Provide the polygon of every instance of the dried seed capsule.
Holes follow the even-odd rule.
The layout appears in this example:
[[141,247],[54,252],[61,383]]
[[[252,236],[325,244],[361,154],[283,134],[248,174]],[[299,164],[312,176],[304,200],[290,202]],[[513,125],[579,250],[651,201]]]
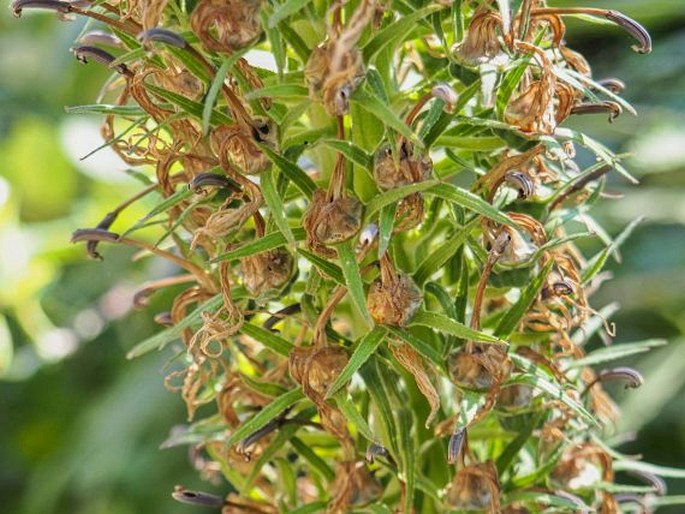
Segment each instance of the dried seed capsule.
[[403,232],[417,227],[423,221],[425,212],[424,208],[425,204],[423,196],[419,193],[415,193],[405,197],[398,203],[395,215],[395,224],[393,228],[393,233]]
[[498,395],[496,407],[501,410],[508,412],[515,412],[529,407],[534,395],[534,388],[526,384],[513,384],[502,388]]
[[507,356],[506,351],[495,345],[481,345],[475,344],[470,350],[466,346],[451,354],[448,358],[448,369],[453,382],[462,389],[483,392],[492,388],[495,384],[500,383],[510,374],[512,367],[511,361]]
[[506,60],[506,56],[501,47],[498,36],[498,30],[501,30],[501,21],[499,15],[488,9],[479,6],[472,18],[464,40],[454,46],[452,50],[455,59],[464,66],[471,67],[476,67],[482,64],[493,62],[498,63]]
[[383,488],[381,484],[373,475],[364,462],[341,462],[338,466],[335,479],[330,486],[330,490],[334,498],[333,505],[340,510],[333,509],[328,512],[347,512],[349,506],[359,506],[367,504],[377,499],[383,493]]
[[216,128],[212,131],[210,142],[214,152],[218,157],[224,152],[230,161],[247,175],[257,174],[270,166],[270,161],[255,144],[255,141],[275,147],[276,131],[272,124],[262,119],[255,119],[250,129],[251,133],[247,133],[240,125],[223,125]]
[[243,284],[252,297],[265,298],[278,294],[292,277],[294,268],[294,259],[288,251],[282,248],[279,248],[247,257],[241,259],[241,272]]
[[339,346],[329,346],[316,350],[309,360],[307,368],[307,379],[310,387],[319,394],[325,395],[328,389],[340,374],[347,363],[349,358],[346,350]]
[[447,491],[446,499],[450,507],[465,510],[484,510],[488,508],[488,512],[500,512],[499,503],[500,488],[496,469],[492,461],[464,467],[457,472]]
[[423,295],[421,290],[409,275],[395,269],[386,255],[381,260],[381,277],[371,284],[367,297],[367,304],[370,315],[376,323],[404,327],[418,310],[423,301]]
[[261,35],[262,29],[260,18],[261,0],[201,0],[193,11],[190,20],[190,27],[207,49],[221,52],[230,53],[250,45]]
[[316,190],[314,194],[312,201],[305,214],[303,222],[310,246],[329,245],[343,242],[351,238],[360,230],[363,210],[363,206],[357,198],[352,196],[345,196],[329,200],[324,190]]
[[417,153],[414,144],[403,139],[399,146],[399,155],[396,161],[391,145],[385,144],[380,147],[375,154],[373,174],[377,184],[384,189],[390,189],[423,181],[428,179],[433,169],[433,163],[428,155]]
[[349,98],[364,78],[365,74],[361,52],[356,48],[352,48],[343,53],[336,70],[332,69],[331,62],[332,56],[335,46],[327,42],[313,50],[306,65],[304,73],[306,82],[312,99],[317,99],[320,93],[325,108],[329,115],[338,116],[346,114],[349,110]]

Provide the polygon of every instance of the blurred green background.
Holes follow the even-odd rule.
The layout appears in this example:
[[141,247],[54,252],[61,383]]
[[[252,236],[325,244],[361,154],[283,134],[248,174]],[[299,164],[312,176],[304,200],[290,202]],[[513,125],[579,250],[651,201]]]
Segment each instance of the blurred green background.
[[[154,354],[133,362],[125,361],[125,351],[156,329],[150,315],[168,307],[169,298],[159,294],[145,312],[130,311],[132,293],[143,281],[162,273],[159,262],[129,262],[133,254],[125,249],[107,247],[105,264],[86,260],[83,248],[67,244],[73,229],[93,225],[113,206],[140,187],[125,171],[125,166],[105,150],[84,161],[78,160],[100,144],[98,117],[65,115],[63,106],[93,103],[108,73],[99,66],[80,66],[67,51],[82,27],[82,22],[60,23],[49,13],[27,15],[16,21],[7,8],[0,15],[0,511],[13,514],[184,513],[194,509],[174,503],[169,494],[176,484],[220,492],[222,487],[201,481],[191,467],[185,449],[157,450],[171,428],[186,417],[181,400],[163,388],[164,355]],[[625,411],[620,433],[629,434],[619,449],[659,464],[685,468],[685,285],[685,22],[685,3],[681,0],[604,0],[595,4],[624,11],[648,26],[654,38],[654,53],[646,58],[629,51],[630,40],[620,31],[603,25],[569,22],[568,45],[587,55],[597,77],[620,76],[629,86],[623,95],[639,109],[638,119],[625,114],[610,126],[604,116],[587,116],[572,123],[619,152],[629,152],[628,167],[642,182],[637,188],[613,176],[609,190],[626,195],[623,200],[606,200],[595,213],[612,236],[640,214],[647,217],[622,249],[622,264],[611,263],[613,276],[591,300],[597,308],[619,301],[621,309],[613,317],[619,327],[615,343],[665,337],[672,344],[628,363],[643,372],[647,384],[637,391],[611,390]],[[114,228],[124,226],[144,213],[144,204],[129,211]],[[669,480],[670,493],[685,493],[685,481]],[[582,5],[578,2],[552,2],[556,5]],[[683,512],[678,507],[659,512]]]

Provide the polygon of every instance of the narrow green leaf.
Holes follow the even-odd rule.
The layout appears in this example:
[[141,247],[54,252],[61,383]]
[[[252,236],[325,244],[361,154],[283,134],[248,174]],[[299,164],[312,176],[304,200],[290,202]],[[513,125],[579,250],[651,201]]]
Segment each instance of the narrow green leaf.
[[647,352],[654,348],[667,345],[669,341],[662,339],[651,339],[633,343],[616,343],[611,346],[597,349],[583,358],[569,362],[569,368],[576,368],[595,365],[614,360],[621,359],[633,355]]
[[307,88],[298,84],[278,84],[276,85],[266,86],[249,92],[244,96],[248,100],[252,100],[260,98],[291,98],[296,99],[307,98],[309,93]]
[[451,258],[452,258],[463,245],[474,227],[479,223],[479,219],[475,219],[465,226],[457,228],[457,233],[451,237],[435,250],[430,252],[428,256],[421,262],[414,273],[414,279],[417,285],[421,286]]
[[327,393],[327,398],[332,397],[340,388],[344,386],[369,358],[376,350],[387,334],[385,327],[381,326],[376,326],[358,341],[348,362],[329,389]]
[[499,223],[510,226],[515,226],[512,220],[487,202],[475,194],[448,183],[440,183],[427,190],[426,193],[436,196],[482,215]]
[[400,460],[405,486],[404,514],[410,514],[414,512],[414,502],[417,470],[415,441],[412,432],[412,427],[414,424],[414,413],[410,409],[402,408],[396,412],[398,429],[399,448]]
[[271,350],[287,358],[294,345],[289,341],[268,330],[246,322],[242,326],[240,332],[258,341]]
[[370,222],[373,216],[377,213],[384,207],[388,205],[395,204],[402,199],[412,194],[430,189],[439,184],[436,180],[428,180],[427,181],[416,183],[391,189],[375,197],[366,205],[364,215],[364,224]]
[[529,439],[534,431],[542,420],[546,413],[545,410],[529,416],[525,425],[522,429],[518,430],[518,434],[504,449],[497,459],[496,464],[497,469],[500,476],[507,470],[512,462]]
[[685,469],[674,468],[656,465],[641,461],[633,460],[619,460],[614,462],[613,466],[615,471],[625,471],[629,470],[636,471],[640,471],[654,474],[658,476],[672,478],[685,478]]
[[256,392],[263,395],[273,397],[279,397],[288,390],[279,384],[263,382],[244,374],[240,374],[240,377],[247,387]]
[[[246,243],[235,249],[215,257],[211,262],[214,263],[229,260],[236,260],[245,257],[258,254],[266,251],[285,246],[287,242],[283,234],[280,232],[272,232],[258,239]],[[303,228],[292,228],[292,233],[295,241],[302,241],[306,238],[306,234]]]
[[397,338],[413,347],[420,354],[431,361],[439,367],[443,368],[445,364],[445,359],[442,357],[441,353],[420,338],[414,335],[408,331],[397,327],[388,327],[389,332]]
[[454,150],[461,150],[485,152],[502,148],[506,146],[506,142],[500,138],[495,136],[483,136],[477,137],[457,136],[443,135],[437,138],[436,144],[440,146],[444,146]]
[[264,466],[275,457],[276,453],[290,440],[300,427],[299,425],[287,425],[279,429],[275,438],[267,446],[253,465],[244,485],[243,493],[247,494],[250,491]]
[[[202,121],[204,106],[201,104],[188,99],[182,95],[175,93],[154,85],[146,83],[145,87],[156,95],[170,102],[178,107],[186,113]],[[210,119],[213,124],[218,125],[228,125],[232,123],[232,119],[219,111],[213,109]]]
[[263,145],[259,145],[261,149],[264,153],[307,198],[311,198],[317,187],[313,180],[298,166],[269,148]]
[[273,28],[288,17],[292,15],[300,12],[309,4],[311,0],[288,0],[283,3],[277,4],[272,15],[268,19],[268,27]]
[[416,136],[411,129],[390,107],[375,95],[366,91],[364,88],[358,88],[351,97],[351,101],[376,117],[388,127],[394,130],[408,139],[422,146],[422,143],[417,140]]
[[377,418],[385,432],[386,437],[384,443],[389,450],[396,453],[398,445],[395,420],[392,408],[382,385],[380,375],[378,371],[375,358],[371,357],[367,362],[368,363],[360,368],[359,372],[373,401],[373,404],[377,407],[378,413]]
[[214,106],[219,92],[225,80],[227,74],[233,66],[238,58],[239,54],[235,54],[224,61],[217,72],[205,97],[202,114],[202,132],[204,136],[209,132],[210,121]]
[[372,162],[372,156],[360,147],[350,141],[343,141],[335,139],[322,139],[317,142],[323,144],[343,154],[348,159],[366,169],[370,169]]
[[425,326],[444,333],[468,340],[490,344],[498,344],[507,345],[508,343],[494,336],[478,331],[472,329],[442,314],[433,312],[419,311],[411,321],[410,325],[416,325]]
[[133,116],[147,116],[147,111],[136,105],[122,105],[100,104],[88,104],[90,105],[67,106],[64,109],[67,114],[99,114],[110,115]]
[[312,448],[297,437],[293,437],[290,442],[300,456],[301,456],[328,481],[331,482],[335,477],[335,472],[330,467]]
[[359,433],[371,443],[375,442],[377,438],[374,435],[365,419],[362,417],[354,403],[348,395],[347,391],[341,390],[333,396],[338,407],[348,421],[354,425]]
[[273,220],[280,231],[291,246],[295,247],[295,238],[289,225],[286,216],[286,210],[283,202],[276,189],[272,168],[268,168],[261,173],[260,178],[260,183],[265,201],[268,207]]
[[201,319],[202,312],[215,312],[223,303],[223,298],[220,293],[203,303],[177,324],[162,331],[139,343],[127,353],[127,358],[130,359],[136,358],[154,350],[160,350],[170,342],[178,338],[185,329],[190,327]]
[[289,514],[312,514],[324,511],[328,505],[328,501],[318,501],[316,502],[310,503],[294,509],[289,511]]
[[614,240],[611,244],[590,259],[586,266],[581,272],[582,283],[585,284],[601,271],[611,253],[617,254],[616,253],[620,247],[631,234],[638,225],[643,222],[645,218],[644,216],[640,216],[628,224]]
[[287,392],[275,399],[255,415],[237,428],[228,438],[225,443],[227,447],[231,447],[239,442],[254,432],[262,428],[288,408],[304,398],[302,390],[298,388]]
[[366,298],[360,271],[355,252],[351,241],[347,241],[337,246],[338,256],[351,302],[359,314],[369,325],[373,325],[366,303]]
[[534,386],[541,390],[552,398],[559,400],[572,409],[577,414],[593,426],[599,428],[599,424],[592,414],[582,405],[564,392],[560,385],[556,383],[552,377],[539,367],[521,355],[514,353],[510,353],[509,355],[514,364],[525,371],[526,374],[518,376],[514,382],[517,383],[523,383]]
[[388,25],[377,33],[364,45],[363,50],[364,61],[370,63],[380,51],[392,44],[396,45],[400,43],[409,36],[419,21],[444,7],[437,4],[433,4],[406,15]]
[[330,278],[331,278],[341,285],[345,285],[345,278],[342,269],[332,262],[304,249],[298,249],[298,251],[302,256],[313,264],[321,271]]
[[546,265],[532,280],[526,288],[521,291],[521,295],[514,305],[508,308],[505,314],[500,320],[495,330],[494,334],[498,337],[503,338],[507,338],[513,333],[517,326],[534,301],[545,282],[554,264],[553,259],[550,259]]

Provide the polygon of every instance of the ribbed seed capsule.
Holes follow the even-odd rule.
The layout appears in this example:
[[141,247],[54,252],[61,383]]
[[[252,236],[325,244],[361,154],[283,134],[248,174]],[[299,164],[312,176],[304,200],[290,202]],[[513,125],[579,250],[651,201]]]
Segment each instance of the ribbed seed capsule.
[[488,462],[464,467],[457,472],[447,491],[446,499],[450,507],[467,511],[480,510],[485,510],[489,513],[500,513],[499,500],[500,490],[496,468],[492,462]]
[[292,277],[294,266],[293,256],[286,250],[282,248],[271,250],[241,259],[241,273],[244,286],[253,297],[264,298],[278,294]]
[[380,147],[375,154],[373,174],[378,186],[384,189],[389,189],[420,182],[428,179],[433,169],[433,163],[429,156],[425,154],[417,153],[414,144],[404,139],[399,146],[399,154],[396,161],[391,145],[385,144]]
[[367,297],[367,304],[370,315],[376,323],[402,327],[406,325],[418,310],[423,300],[423,295],[420,289],[409,275],[395,269],[386,256],[381,259],[381,277],[371,284]]

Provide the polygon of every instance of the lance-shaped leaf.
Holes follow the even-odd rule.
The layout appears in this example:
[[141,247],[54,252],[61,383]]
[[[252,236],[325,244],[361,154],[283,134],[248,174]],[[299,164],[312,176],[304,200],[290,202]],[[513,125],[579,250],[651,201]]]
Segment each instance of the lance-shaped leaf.
[[515,226],[512,220],[498,210],[490,204],[475,194],[448,183],[440,183],[427,190],[426,193],[442,198],[447,201],[458,205],[471,211],[475,212],[504,225]]
[[262,192],[270,213],[277,227],[291,246],[295,247],[295,238],[286,218],[286,210],[282,199],[276,189],[272,168],[268,168],[261,173],[260,178],[260,184],[262,187]]
[[343,387],[362,366],[376,350],[387,334],[385,327],[381,326],[376,326],[359,340],[348,362],[328,390],[327,397],[330,398],[342,387]]
[[252,324],[250,323],[244,323],[240,329],[241,333],[249,336],[258,341],[271,350],[283,356],[287,357],[294,345],[289,340],[285,339],[270,331]]
[[375,116],[388,127],[415,143],[420,144],[417,140],[415,135],[409,126],[385,103],[375,95],[367,91],[363,88],[358,88],[352,95],[351,100],[362,108]]
[[311,198],[316,189],[316,185],[312,179],[300,168],[295,164],[264,145],[259,145],[261,150],[284,174],[301,191],[307,198]]
[[366,304],[366,300],[360,270],[352,244],[349,240],[337,246],[337,248],[340,264],[343,273],[350,298],[352,304],[359,314],[369,325],[373,324]]
[[[246,243],[235,249],[215,257],[211,262],[219,262],[229,260],[234,260],[268,251],[280,247],[285,246],[287,242],[284,235],[280,232],[272,232],[258,239]],[[292,233],[295,241],[302,241],[306,238],[306,234],[303,228],[292,228]]]
[[474,330],[442,314],[433,312],[423,311],[419,311],[411,321],[410,325],[416,325],[425,326],[446,334],[452,335],[464,339],[483,343],[507,345],[507,342],[496,337],[480,331]]
[[304,393],[299,388],[287,392],[272,401],[254,416],[242,424],[229,436],[225,442],[226,446],[230,447],[236,444],[254,432],[262,428],[268,423],[274,419],[287,409],[295,404],[299,401],[304,398]]
[[569,362],[568,368],[576,368],[595,365],[624,358],[633,355],[650,351],[651,349],[667,345],[669,341],[662,339],[651,339],[633,343],[623,343],[597,349],[593,351],[583,358]]

